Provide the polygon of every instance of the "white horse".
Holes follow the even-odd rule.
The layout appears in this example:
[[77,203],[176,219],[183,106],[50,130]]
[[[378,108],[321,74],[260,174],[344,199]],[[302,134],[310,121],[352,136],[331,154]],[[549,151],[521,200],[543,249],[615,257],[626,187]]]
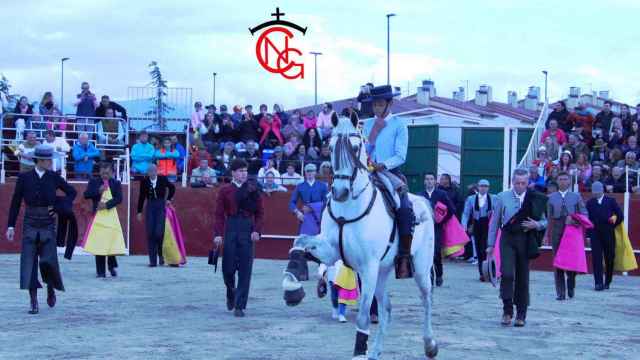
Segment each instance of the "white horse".
[[[331,265],[341,259],[358,273],[362,281],[357,322],[356,340],[353,359],[379,359],[383,349],[383,341],[390,321],[391,305],[386,286],[387,279],[394,268],[394,258],[398,251],[399,238],[394,228],[394,221],[386,211],[382,196],[370,180],[367,169],[364,139],[357,127],[357,116],[350,119],[333,117],[334,127],[330,144],[332,151],[332,162],[334,169],[334,180],[332,185],[331,198],[323,213],[320,234],[315,236],[302,236],[296,239],[289,253],[290,261],[283,279],[284,297],[287,305],[294,306],[302,301],[304,291],[298,279],[300,260],[305,258]],[[425,355],[429,358],[434,358],[439,350],[434,339],[431,321],[432,304],[430,272],[433,263],[434,245],[434,223],[431,208],[422,197],[410,194],[417,221],[411,251],[415,267],[414,277],[420,291],[425,313],[423,334]],[[380,314],[378,330],[371,350],[367,352],[367,342],[370,331],[370,309],[374,296],[378,301]],[[392,231],[395,235],[391,244],[390,240]],[[341,231],[338,221],[343,223]]]

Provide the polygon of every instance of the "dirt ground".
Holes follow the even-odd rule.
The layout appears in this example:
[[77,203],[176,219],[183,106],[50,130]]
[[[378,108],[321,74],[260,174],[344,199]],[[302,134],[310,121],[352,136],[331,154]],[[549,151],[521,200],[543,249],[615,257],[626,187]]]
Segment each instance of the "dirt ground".
[[[58,295],[58,305],[52,310],[45,305],[44,292],[40,293],[40,315],[28,315],[28,294],[18,289],[18,255],[0,255],[0,359],[227,359],[232,360],[329,359],[350,359],[355,335],[354,311],[349,312],[350,323],[340,324],[330,319],[330,301],[315,297],[315,281],[306,283],[307,298],[299,307],[287,308],[282,300],[281,277],[284,261],[256,260],[247,316],[239,320],[226,311],[221,273],[215,274],[204,258],[191,258],[185,268],[146,268],[146,257],[120,257],[119,278],[95,279],[93,256],[76,256],[71,262],[61,259],[66,291]],[[489,285],[478,282],[475,266],[459,263],[445,263],[445,286],[436,290],[433,327],[440,346],[440,359],[638,359],[640,352],[640,278],[616,276],[611,290],[599,293],[593,291],[592,276],[579,276],[576,299],[564,302],[555,301],[552,275],[545,272],[532,272],[532,302],[526,328],[503,328],[498,324],[501,309],[496,290]],[[413,281],[391,281],[393,313],[383,359],[422,360],[422,310]]]

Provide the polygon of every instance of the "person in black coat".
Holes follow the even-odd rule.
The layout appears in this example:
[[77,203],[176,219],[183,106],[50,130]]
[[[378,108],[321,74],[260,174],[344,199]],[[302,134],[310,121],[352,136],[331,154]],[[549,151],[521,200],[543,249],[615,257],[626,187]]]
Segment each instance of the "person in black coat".
[[560,101],[554,105],[554,109],[549,115],[545,123],[545,129],[549,129],[549,123],[553,118],[558,122],[558,127],[564,131],[568,134],[572,131],[573,125],[568,117],[569,113],[566,107],[566,103],[564,101]]
[[[126,109],[118,103],[110,101],[109,95],[105,95],[101,97],[101,102],[95,112],[97,117],[106,117],[106,109],[113,109],[114,113],[120,113],[120,117],[124,119],[125,121],[128,120],[127,115]],[[96,120],[98,119],[93,119]]]
[[[592,185],[592,192],[594,196],[587,202],[586,206],[590,219],[594,226],[590,231],[592,261],[595,284],[595,291],[601,291],[605,289],[609,289],[613,274],[613,267],[615,255],[615,227],[621,224],[624,216],[615,199],[604,195],[604,187],[602,183],[595,181]],[[604,285],[603,283],[603,252],[604,254],[605,270]]]
[[141,180],[137,210],[137,217],[138,221],[142,221],[142,214],[145,201],[147,202],[146,210],[144,218],[148,242],[148,250],[150,262],[148,267],[156,267],[159,259],[160,266],[164,265],[164,260],[162,254],[162,245],[164,236],[165,222],[165,205],[171,201],[175,193],[175,186],[168,180],[166,176],[161,176],[157,174],[157,166],[153,164],[148,167],[147,176]]
[[[112,164],[108,162],[102,162],[99,168],[100,172],[100,176],[91,179],[88,183],[87,188],[84,193],[84,198],[92,200],[92,213],[95,215],[98,210],[105,209],[112,209],[122,203],[122,189],[120,181],[116,180],[113,176]],[[96,254],[95,258],[97,278],[106,278],[106,264],[107,265],[112,278],[117,276],[116,268],[118,267],[116,257],[112,255],[106,256]],[[112,199],[104,203],[100,201],[102,197],[102,193],[107,190],[103,185],[105,181],[108,181],[109,187],[112,197]]]
[[435,218],[434,221],[435,238],[434,259],[434,265],[436,278],[435,281],[436,286],[441,286],[443,283],[443,268],[441,252],[442,246],[441,240],[442,232],[442,224],[446,223],[451,217],[455,215],[455,207],[445,192],[436,188],[436,179],[435,174],[426,172],[424,182],[425,186],[425,190],[421,195],[425,197],[429,202],[433,210],[439,201],[447,207],[447,214],[440,223],[435,223]]
[[250,139],[257,143],[260,138],[261,129],[260,129],[258,121],[250,114],[245,114],[243,119],[236,128],[237,133],[236,140],[247,143]]

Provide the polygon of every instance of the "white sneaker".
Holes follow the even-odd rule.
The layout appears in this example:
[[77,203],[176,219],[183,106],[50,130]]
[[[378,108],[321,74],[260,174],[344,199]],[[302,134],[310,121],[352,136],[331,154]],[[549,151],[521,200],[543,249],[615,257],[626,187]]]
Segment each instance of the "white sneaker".
[[343,315],[339,315],[338,318],[339,322],[342,323],[346,323],[347,321],[346,317]]
[[332,309],[332,319],[338,319],[339,313],[338,314],[338,309],[334,309],[336,308]]

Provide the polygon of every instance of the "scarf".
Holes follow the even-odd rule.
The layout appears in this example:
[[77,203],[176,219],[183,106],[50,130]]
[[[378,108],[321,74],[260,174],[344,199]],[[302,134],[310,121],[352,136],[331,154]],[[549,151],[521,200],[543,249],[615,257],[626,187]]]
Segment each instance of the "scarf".
[[376,118],[370,134],[369,137],[369,143],[372,149],[375,148],[375,144],[378,134],[379,136],[380,131],[382,131],[386,125],[386,122],[384,118],[380,119],[381,118]]
[[[491,212],[492,210],[492,205],[491,198],[489,193],[486,194],[487,200],[487,204],[488,210],[486,211]],[[476,194],[474,209],[479,212],[480,211],[479,200],[479,194]]]

